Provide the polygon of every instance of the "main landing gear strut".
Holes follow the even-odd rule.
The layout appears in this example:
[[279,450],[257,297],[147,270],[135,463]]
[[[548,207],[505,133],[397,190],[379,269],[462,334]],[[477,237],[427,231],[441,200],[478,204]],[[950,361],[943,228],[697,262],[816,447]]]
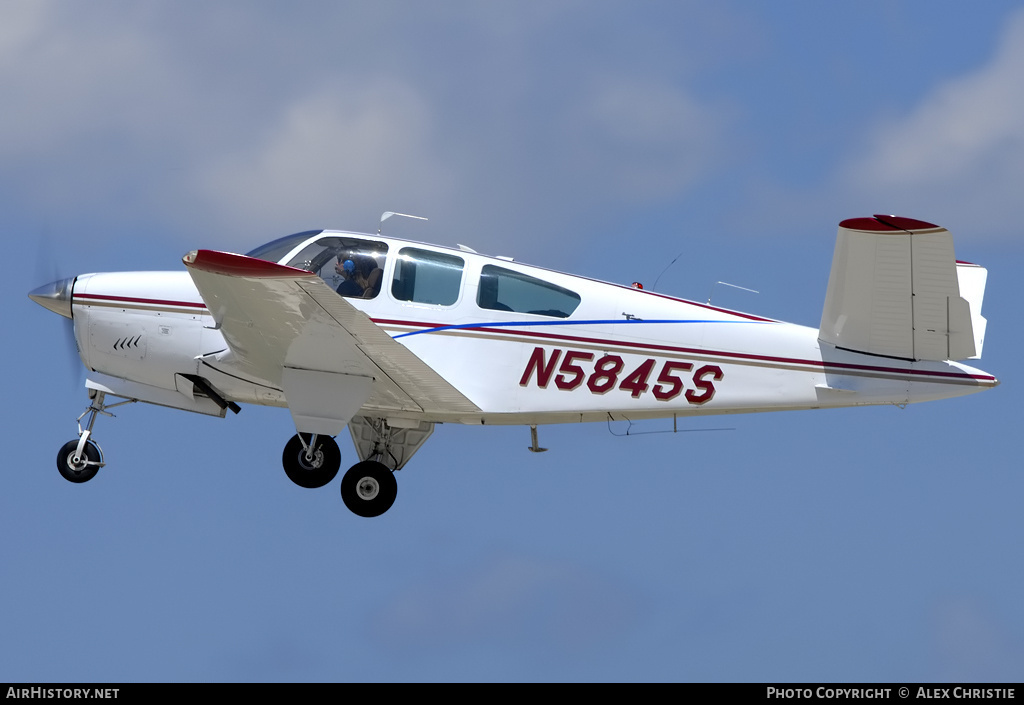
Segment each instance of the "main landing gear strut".
[[[385,419],[356,416],[350,421],[349,428],[360,459],[343,476],[340,489],[342,499],[349,510],[361,517],[376,517],[387,511],[396,500],[398,487],[394,472],[400,470],[433,431],[433,423],[424,422],[398,421],[404,426],[393,426]],[[282,460],[286,474],[297,485],[307,488],[317,488],[329,484],[339,471],[341,458],[336,442],[328,436],[302,433],[292,437],[284,449]]]
[[[57,469],[64,478],[73,483],[83,483],[93,478],[105,464],[101,447],[91,438],[94,425],[98,414],[114,417],[107,409],[135,402],[130,399],[109,405],[105,404],[105,392],[92,390],[90,394],[91,404],[78,418],[78,439],[69,441],[62,446],[56,458]],[[89,418],[85,429],[82,428],[82,419],[88,414]]]

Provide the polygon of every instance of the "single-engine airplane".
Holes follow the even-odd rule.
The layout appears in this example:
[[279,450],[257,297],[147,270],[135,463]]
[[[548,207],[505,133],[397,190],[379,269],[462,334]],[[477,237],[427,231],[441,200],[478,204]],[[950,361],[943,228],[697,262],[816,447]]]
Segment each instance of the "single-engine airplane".
[[297,432],[283,450],[284,471],[301,488],[323,487],[337,475],[342,458],[334,438],[348,426],[359,460],[344,475],[339,488],[345,505],[359,517],[379,516],[391,507],[398,493],[394,472],[403,468],[440,423],[525,425],[531,427],[532,451],[539,451],[536,428],[540,424],[686,417],[700,415],[911,403],[969,394],[997,386],[996,377],[956,361],[981,357],[986,324],[980,311],[988,272],[983,267],[955,260],[952,237],[945,228],[903,217],[878,215],[841,222],[820,327],[816,329],[676,298],[640,288],[595,281],[475,252],[353,232],[317,230],[285,236],[243,255],[199,249],[184,255],[185,271],[87,274],[54,282],[28,294],[34,301],[71,320],[91,402],[78,420],[78,437],[60,448],[56,467],[69,482],[88,482],[106,462],[92,432],[97,416],[116,406],[139,401],[221,417],[242,403],[288,407]]

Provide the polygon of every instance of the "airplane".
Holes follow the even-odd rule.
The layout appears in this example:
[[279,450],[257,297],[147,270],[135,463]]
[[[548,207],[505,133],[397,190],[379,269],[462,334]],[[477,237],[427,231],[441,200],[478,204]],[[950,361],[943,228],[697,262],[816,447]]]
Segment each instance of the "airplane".
[[950,231],[926,222],[898,216],[878,215],[841,221],[820,325],[817,329],[683,299],[629,285],[609,283],[456,248],[346,231],[312,230],[276,239],[243,255],[199,248],[183,256],[184,271],[95,273],[59,280],[30,292],[30,299],[71,320],[79,355],[87,371],[88,408],[78,418],[78,437],[61,446],[56,463],[61,476],[76,484],[90,480],[106,462],[93,434],[96,418],[123,404],[142,402],[224,418],[245,403],[289,408],[296,432],[283,449],[284,472],[300,488],[323,488],[338,474],[342,457],[335,439],[347,426],[359,460],[344,473],[339,490],[346,506],[359,517],[376,517],[389,510],[397,497],[396,475],[425,443],[438,423],[529,426],[532,452],[541,452],[536,428],[542,424],[694,417],[702,415],[916,403],[969,394],[998,386],[997,378],[960,361],[980,358],[987,322],[980,314],[988,272],[983,267],[956,259]]

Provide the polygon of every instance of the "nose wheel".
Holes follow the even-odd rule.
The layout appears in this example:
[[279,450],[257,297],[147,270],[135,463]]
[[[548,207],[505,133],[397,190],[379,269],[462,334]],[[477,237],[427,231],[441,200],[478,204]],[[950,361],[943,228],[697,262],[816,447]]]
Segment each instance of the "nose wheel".
[[93,478],[97,473],[99,468],[103,465],[101,453],[97,445],[87,440],[79,451],[79,440],[71,440],[63,445],[58,453],[56,462],[58,471],[67,480],[74,483],[83,483]]
[[[90,392],[90,405],[78,418],[78,438],[65,443],[58,452],[56,462],[58,471],[67,480],[74,483],[83,483],[92,479],[105,464],[101,450],[92,437],[93,428],[98,415],[114,416],[107,409],[134,402],[134,400],[128,400],[112,404],[105,404],[105,392]],[[82,418],[89,416],[86,427],[82,429]]]
[[393,504],[397,496],[397,482],[392,471],[382,463],[370,459],[352,466],[343,477],[340,490],[343,501],[349,510],[361,517],[376,517],[387,511]]

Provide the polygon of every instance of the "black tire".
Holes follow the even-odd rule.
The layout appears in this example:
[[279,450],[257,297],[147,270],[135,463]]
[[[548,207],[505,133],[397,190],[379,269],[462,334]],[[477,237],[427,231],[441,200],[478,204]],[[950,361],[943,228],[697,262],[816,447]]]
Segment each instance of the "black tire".
[[99,464],[88,464],[84,461],[92,463],[101,463],[101,454],[97,446],[90,441],[86,441],[83,451],[84,458],[76,465],[73,461],[79,441],[75,439],[64,444],[58,453],[56,461],[58,471],[67,480],[73,483],[83,483],[93,478],[99,470]]
[[[312,461],[307,460],[305,450],[299,436],[295,435],[288,441],[283,452],[282,461],[285,472],[291,481],[300,487],[312,489],[322,487],[331,482],[339,471],[341,460],[341,453],[335,441],[329,436],[318,435],[313,449],[314,457]],[[311,434],[303,434],[308,444],[311,438]]]
[[376,517],[387,511],[393,504],[397,496],[397,482],[392,471],[381,463],[374,461],[363,461],[352,466],[343,477],[340,490],[343,501],[349,510],[361,517]]

